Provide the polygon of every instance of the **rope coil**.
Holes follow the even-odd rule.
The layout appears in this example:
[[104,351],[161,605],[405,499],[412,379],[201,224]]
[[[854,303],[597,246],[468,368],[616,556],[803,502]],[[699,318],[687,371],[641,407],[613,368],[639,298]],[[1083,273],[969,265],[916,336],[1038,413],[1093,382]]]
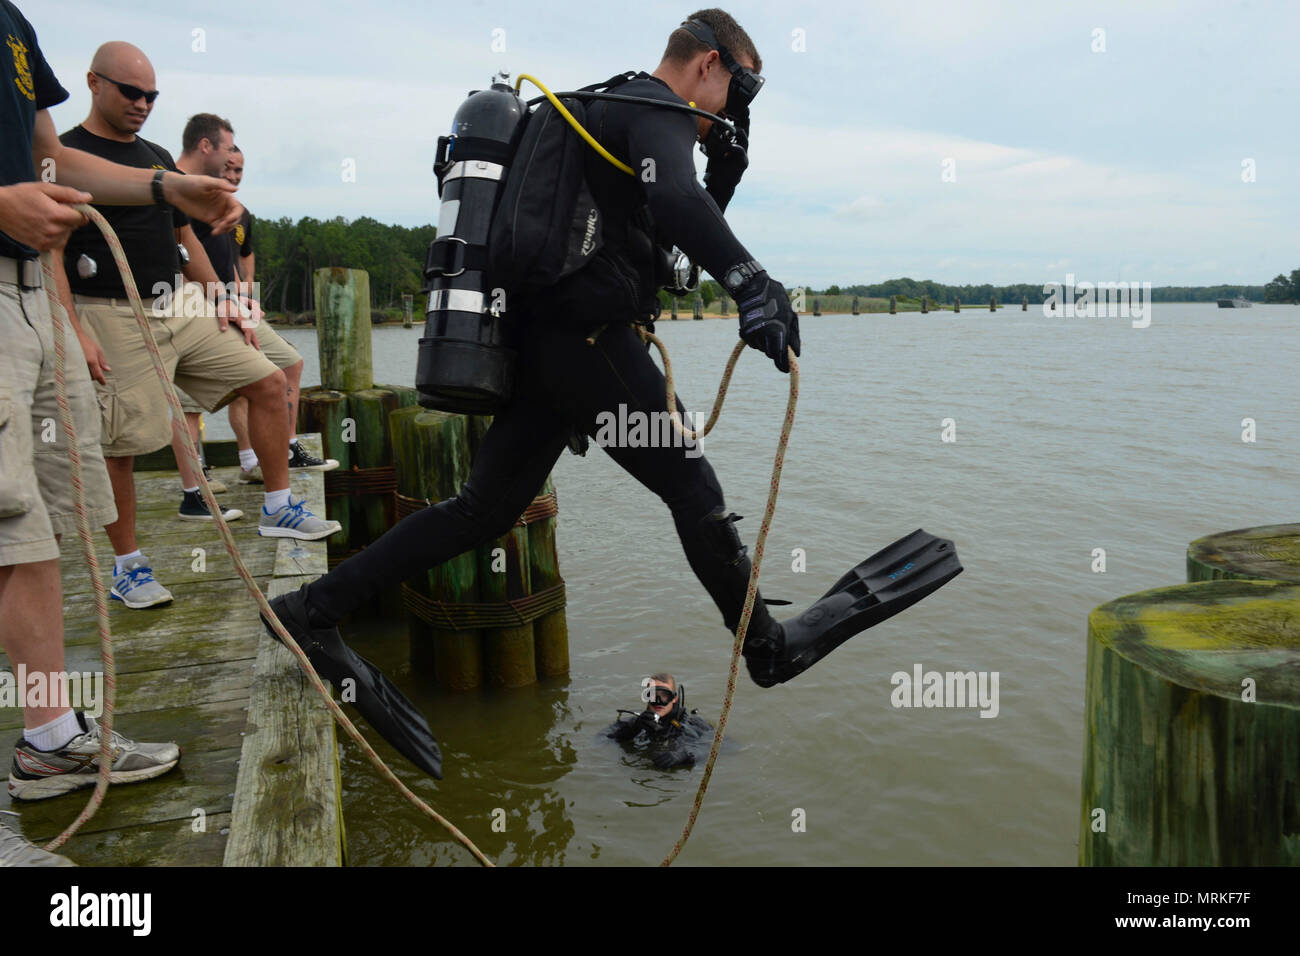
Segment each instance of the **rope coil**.
[[395,465],[391,464],[368,468],[338,469],[324,473],[325,496],[329,498],[395,494],[397,485]]
[[562,581],[524,597],[497,602],[471,603],[444,602],[425,595],[404,583],[401,588],[404,606],[418,618],[436,628],[451,631],[463,631],[517,627],[565,607],[567,602],[565,585]]

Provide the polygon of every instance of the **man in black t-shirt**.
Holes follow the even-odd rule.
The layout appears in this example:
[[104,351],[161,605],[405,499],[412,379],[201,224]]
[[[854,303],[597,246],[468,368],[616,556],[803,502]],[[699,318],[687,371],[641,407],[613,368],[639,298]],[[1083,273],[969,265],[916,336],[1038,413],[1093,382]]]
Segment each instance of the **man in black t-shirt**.
[[[289,440],[286,451],[290,469],[330,470],[338,465],[333,459],[317,459],[302,450],[295,435],[299,390],[303,367],[302,356],[268,324],[260,324],[261,308],[251,283],[241,294],[241,301],[251,313],[250,319],[257,327],[261,351],[285,374]],[[185,126],[178,166],[182,172],[222,176],[235,151],[230,121],[210,113],[200,113],[191,117]],[[240,279],[237,262],[239,225],[228,235],[213,235],[204,222],[192,221],[193,230],[208,254],[219,279],[228,283],[238,283]],[[261,464],[252,444],[246,403],[238,399],[230,404],[230,422],[237,439],[241,463],[241,481],[260,480]],[[190,423],[192,433],[198,426],[196,415]]]
[[[259,522],[259,535],[315,540],[339,530],[339,525],[315,517],[290,495],[286,448],[289,438],[284,399],[286,377],[257,347],[257,338],[214,270],[193,229],[156,212],[152,222],[124,221],[119,211],[107,210],[123,227],[122,244],[141,291],[167,372],[201,407],[214,412],[240,394],[250,399],[254,444],[273,460],[266,463],[266,496]],[[158,381],[129,303],[120,295],[120,280],[101,276],[88,280],[79,268],[81,249],[103,267],[112,265],[102,238],[83,229],[72,238],[63,259],[72,319],[88,342],[87,360],[98,383],[103,417],[101,436],[119,519],[106,527],[115,552],[112,597],[135,609],[171,602],[173,596],[156,579],[136,540],[133,459],[171,443],[174,427],[162,386]],[[91,110],[82,124],[60,137],[66,143],[129,165],[174,166],[167,151],[137,135],[151,112],[155,74],[146,54],[127,42],[104,43],[95,53],[87,79],[92,95]],[[181,267],[176,242],[185,245],[190,261]],[[198,475],[191,475],[190,494],[197,492]]]
[[[7,411],[0,428],[0,643],[15,671],[44,675],[49,685],[66,670],[58,537],[75,529],[68,438],[58,426],[54,442],[43,441],[46,417],[56,419],[53,346],[54,321],[67,326],[61,310],[52,316],[34,253],[59,247],[86,219],[70,205],[95,199],[127,206],[169,201],[232,227],[241,209],[224,181],[124,168],[61,145],[47,110],[69,96],[47,65],[31,25],[9,0],[0,0],[0,257],[0,401]],[[55,699],[37,706],[23,693],[23,737],[14,748],[8,790],[15,799],[37,799],[95,784],[101,731],[94,719]],[[82,458],[83,488],[88,507],[103,522],[114,514],[103,462],[98,452],[98,417],[90,380],[76,339],[67,335],[67,388]],[[121,738],[110,771],[113,784],[148,779],[175,767],[181,754],[174,744],[146,744]],[[29,845],[17,832],[0,823],[0,865],[67,865],[68,860]]]
[[[243,216],[230,235],[237,248],[238,270],[242,281],[253,282],[255,273],[255,253],[253,243],[253,218],[250,211],[245,207]],[[237,188],[241,185],[244,172],[244,156],[240,147],[236,144],[221,176]]]

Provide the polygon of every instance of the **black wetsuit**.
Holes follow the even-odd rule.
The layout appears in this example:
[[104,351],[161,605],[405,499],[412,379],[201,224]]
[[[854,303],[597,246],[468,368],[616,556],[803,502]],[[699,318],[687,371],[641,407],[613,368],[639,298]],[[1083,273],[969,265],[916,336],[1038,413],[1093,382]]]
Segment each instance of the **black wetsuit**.
[[[459,495],[405,518],[375,542],[308,587],[308,604],[316,619],[332,624],[364,603],[382,585],[412,576],[506,533],[540,489],[575,430],[595,436],[598,413],[618,413],[619,405],[648,414],[664,411],[665,379],[631,323],[652,318],[657,289],[651,240],[630,225],[647,204],[660,238],[673,242],[715,276],[750,256],[727,225],[716,203],[697,181],[692,156],[698,130],[693,116],[679,111],[605,101],[590,106],[587,125],[608,150],[640,172],[645,158],[653,159],[653,178],[626,175],[590,150],[586,169],[592,193],[606,215],[606,247],[586,268],[523,304],[515,390],[508,406],[495,415]],[[742,609],[750,565],[725,509],[721,487],[706,458],[663,447],[605,447],[606,453],[668,506],[689,562],[734,633]],[[616,92],[681,102],[661,81],[641,77],[620,86]],[[756,604],[751,635],[773,625],[762,602]],[[629,549],[625,574],[638,573],[636,549]],[[593,326],[607,323],[592,345],[587,342]]]
[[714,728],[695,711],[685,712],[683,708],[677,708],[667,716],[656,721],[652,711],[648,710],[640,714],[624,716],[604,730],[605,736],[623,742],[635,742],[644,744],[647,755],[657,768],[664,769],[681,766],[693,766],[699,757],[707,754]]

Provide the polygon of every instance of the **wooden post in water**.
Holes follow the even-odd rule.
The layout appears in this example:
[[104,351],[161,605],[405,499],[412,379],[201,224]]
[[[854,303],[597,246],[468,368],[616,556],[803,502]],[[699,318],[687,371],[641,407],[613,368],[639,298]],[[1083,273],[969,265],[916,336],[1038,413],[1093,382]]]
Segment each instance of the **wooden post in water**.
[[[569,670],[567,618],[564,608],[560,608],[537,618],[533,623],[537,676],[543,678],[565,675]],[[531,570],[531,593],[537,593],[561,583],[555,535],[556,517],[549,516],[528,524],[528,545]],[[556,491],[549,475],[542,489],[542,495],[553,495]]]
[[813,310],[813,316],[821,316],[820,301],[820,297],[814,297]]
[[[297,431],[301,433],[320,432],[324,457],[339,460],[339,470],[351,468],[355,424],[344,424],[350,417],[348,396],[342,392],[320,386],[314,386],[300,390]],[[352,536],[350,499],[326,494],[326,518],[340,522],[341,529],[327,540],[328,550],[344,554],[350,549]]]
[[[350,413],[355,423],[355,439],[351,464],[360,470],[381,468],[392,463],[392,448],[387,421],[390,414],[399,408],[399,399],[394,391],[382,388],[355,391],[348,396]],[[392,497],[390,493],[350,497],[352,504],[352,536],[349,544],[354,549],[371,543],[395,523]]]
[[[517,524],[503,536],[477,548],[477,565],[479,602],[503,602],[528,596],[531,587],[527,527]],[[518,625],[482,629],[484,684],[496,687],[519,687],[535,683],[537,679],[533,623],[528,621]],[[470,415],[467,425],[471,462],[491,424],[491,416]]]
[[955,297],[954,304],[954,313],[960,313],[960,299]]
[[891,295],[889,305],[889,312],[891,315],[897,313],[897,309],[896,296]]
[[725,295],[720,295],[719,304],[720,315],[725,316],[729,315],[728,308],[728,304],[729,298]]
[[1079,846],[1081,865],[1204,866],[1300,865],[1300,613],[1300,586],[1287,582],[1231,579],[1199,582],[1143,592],[1102,605],[1089,616],[1085,706],[1085,745]]
[[403,302],[403,328],[408,329],[413,327],[413,294],[403,294],[402,298]]
[[991,296],[989,308],[991,312],[995,312],[997,307],[996,298],[995,296]]
[[922,314],[928,314],[928,296],[924,294],[921,298],[921,308],[920,310]]
[[[398,494],[406,498],[405,506],[414,510],[423,499],[435,503],[455,495],[469,472],[470,458],[466,417],[415,407],[402,408],[390,415],[389,422],[396,469]],[[479,630],[438,628],[413,613],[408,614],[411,664],[425,674],[434,673],[439,686],[457,691],[479,688],[482,678]],[[411,599],[461,604],[478,602],[477,555],[471,550],[428,570],[411,589]]]
[[1300,584],[1300,523],[1250,528],[1210,535],[1191,542],[1187,552],[1187,572],[1189,582],[1220,579],[1258,579],[1283,581]]
[[317,270],[314,277],[319,361],[322,386],[347,392],[373,388],[369,276],[364,270],[331,267]]
[[670,297],[671,303],[671,320],[678,320],[678,301],[677,297]]
[[1027,300],[1027,296],[1022,296],[1022,312],[1027,312],[1027,307],[1028,305]]
[[703,308],[702,298],[698,292],[693,299],[693,320],[702,320],[703,316],[702,306]]
[[860,315],[859,304],[859,297],[855,295],[852,301],[851,313],[854,315]]

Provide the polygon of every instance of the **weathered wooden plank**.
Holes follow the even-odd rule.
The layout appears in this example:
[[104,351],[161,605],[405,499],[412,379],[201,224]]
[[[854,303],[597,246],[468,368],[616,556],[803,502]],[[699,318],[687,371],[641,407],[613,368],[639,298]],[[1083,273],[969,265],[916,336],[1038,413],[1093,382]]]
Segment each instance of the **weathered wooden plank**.
[[[91,834],[124,827],[178,820],[190,821],[197,818],[196,809],[208,815],[231,812],[233,781],[241,751],[238,747],[225,750],[183,754],[181,762],[170,772],[153,780],[110,788],[101,807],[79,833]],[[19,804],[13,808],[21,814],[24,834],[33,841],[47,841],[60,833],[79,814],[91,792],[86,789],[53,799]]]
[[[194,819],[167,821],[86,834],[78,834],[62,852],[82,865],[129,866],[220,866],[225,849],[231,818],[229,813],[210,814],[199,824]],[[195,825],[203,828],[196,832]]]
[[[343,863],[345,846],[337,740],[332,715],[299,668],[296,658],[261,630],[249,699],[248,721],[234,793],[231,832],[222,863],[227,866],[337,866]],[[277,571],[304,568],[310,573],[276,576],[265,589],[268,599],[293,591],[325,570],[325,542],[285,542],[277,561]],[[294,476],[312,511],[324,513],[324,487],[316,474],[304,480]],[[319,437],[305,443],[311,453],[320,454]]]
[[[342,864],[343,837],[337,744],[331,715],[301,672],[292,653],[268,637],[260,644],[251,692],[248,729],[242,750],[241,767],[235,791],[231,832],[223,862],[227,866],[333,866]],[[292,591],[309,578],[276,578],[268,590],[268,598]]]

